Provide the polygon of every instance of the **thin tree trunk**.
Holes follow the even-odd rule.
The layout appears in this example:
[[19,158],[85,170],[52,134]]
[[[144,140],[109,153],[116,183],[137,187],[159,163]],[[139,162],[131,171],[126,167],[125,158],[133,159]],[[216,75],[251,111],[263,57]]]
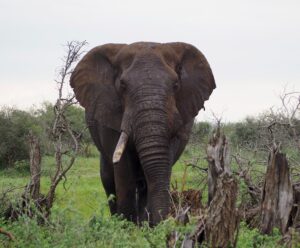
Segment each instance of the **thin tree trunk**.
[[30,133],[28,137],[30,149],[30,166],[31,180],[29,186],[29,191],[30,195],[33,200],[37,200],[39,198],[40,194],[40,186],[41,166],[41,158],[40,147],[39,143],[38,138],[31,133]]

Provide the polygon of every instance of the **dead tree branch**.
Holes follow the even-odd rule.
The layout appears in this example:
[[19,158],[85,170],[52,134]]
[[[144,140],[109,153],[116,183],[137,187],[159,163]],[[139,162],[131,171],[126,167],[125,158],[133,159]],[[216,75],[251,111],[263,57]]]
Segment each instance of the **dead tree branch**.
[[15,239],[15,238],[11,233],[6,231],[2,228],[0,228],[0,234],[4,234],[5,235],[12,241],[16,240]]
[[[88,43],[85,41],[81,42],[73,41],[66,44],[67,54],[63,59],[64,64],[59,71],[59,76],[57,80],[55,80],[58,85],[58,98],[54,107],[54,117],[53,124],[51,128],[51,138],[55,151],[55,164],[54,175],[51,179],[51,184],[48,192],[44,195],[40,194],[41,159],[39,143],[38,139],[32,133],[28,136],[30,148],[30,164],[31,180],[25,189],[25,191],[16,209],[10,205],[8,218],[13,219],[17,219],[22,213],[32,217],[37,214],[42,223],[48,222],[48,218],[51,214],[51,210],[55,197],[55,192],[57,187],[63,179],[65,183],[67,179],[67,174],[74,164],[77,155],[79,150],[79,143],[82,133],[74,132],[67,116],[68,108],[76,103],[74,95],[70,95],[64,92],[66,87],[66,82],[72,71],[73,66],[78,60],[82,53],[82,48]],[[35,205],[36,209],[32,209],[31,202],[32,200]]]
[[[72,168],[79,150],[79,139],[81,135],[73,131],[71,125],[66,116],[66,112],[69,107],[77,103],[74,95],[69,95],[65,96],[64,91],[67,78],[72,72],[74,63],[78,61],[83,52],[82,49],[87,43],[86,41],[80,42],[77,41],[67,42],[67,54],[63,60],[64,64],[59,73],[59,79],[56,81],[58,85],[58,98],[54,107],[55,118],[53,123],[51,135],[55,151],[55,155],[56,167],[54,175],[51,179],[51,185],[46,197],[46,217],[50,216],[50,210],[53,204],[56,188],[63,178],[66,182],[66,173]],[[68,161],[64,163],[62,157],[67,155],[69,157]]]

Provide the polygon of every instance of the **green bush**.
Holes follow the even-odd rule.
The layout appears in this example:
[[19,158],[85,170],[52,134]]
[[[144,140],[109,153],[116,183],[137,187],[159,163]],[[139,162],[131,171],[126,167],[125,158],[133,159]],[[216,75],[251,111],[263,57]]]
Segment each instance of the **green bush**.
[[274,229],[272,235],[264,235],[260,234],[258,229],[249,229],[245,223],[241,221],[240,225],[240,229],[237,247],[244,248],[252,247],[255,248],[259,248],[266,247],[264,248],[282,247],[278,245],[278,241],[282,238],[278,229]]
[[[38,136],[40,143],[42,155],[54,155],[54,147],[52,142],[51,131],[55,116],[54,113],[54,108],[53,104],[45,102],[38,108],[33,109],[30,111],[24,111],[13,108],[9,108],[5,107],[0,110],[0,169],[8,168],[15,166],[15,163],[19,161],[25,161],[22,166],[26,165],[29,158],[29,154],[27,136],[30,132]],[[72,129],[77,134],[81,133],[80,138],[80,154],[84,156],[98,156],[98,153],[92,145],[91,147],[92,141],[90,135],[86,127],[84,114],[84,110],[82,108],[75,106],[70,106],[67,110],[66,115]]]
[[190,137],[189,144],[194,144],[192,145],[203,143],[207,143],[209,138],[209,136],[212,130],[212,125],[208,122],[195,122],[193,126],[192,131]]
[[255,119],[251,118],[247,118],[244,122],[239,122],[234,125],[233,132],[231,135],[231,141],[232,141],[234,145],[253,147],[258,141],[259,133],[259,125],[257,121]]
[[17,161],[25,160],[29,158],[29,155],[27,141],[27,135],[29,134],[30,130],[34,132],[38,132],[39,127],[35,119],[27,112],[15,109],[9,108],[2,108],[0,111],[0,165],[0,169],[3,168],[12,167],[15,163]]
[[37,224],[37,220],[23,216],[16,222],[6,222],[0,219],[0,226],[13,233],[17,240],[9,245],[9,242],[6,237],[0,235],[0,247],[44,247],[118,247],[122,248],[141,247],[166,247],[166,237],[173,231],[178,231],[180,234],[178,243],[182,242],[185,234],[192,230],[192,226],[184,227],[175,223],[174,219],[169,219],[161,223],[156,228],[150,228],[146,223],[143,227],[138,227],[133,223],[116,216],[106,216],[102,214],[94,217],[89,221],[83,221],[79,218],[75,218],[69,219],[64,217],[64,211],[54,213],[50,224],[41,226]]
[[[48,102],[44,102],[40,108],[33,109],[32,111],[38,123],[41,128],[39,135],[42,151],[44,155],[54,155],[54,147],[52,141],[51,133],[54,121],[55,116],[54,109],[54,105]],[[81,147],[80,148],[80,154],[88,156],[89,154],[89,146],[92,142],[90,135],[86,127],[84,109],[74,105],[72,105],[67,108],[66,113],[66,117],[70,125],[72,130],[77,134],[81,133],[80,140]]]

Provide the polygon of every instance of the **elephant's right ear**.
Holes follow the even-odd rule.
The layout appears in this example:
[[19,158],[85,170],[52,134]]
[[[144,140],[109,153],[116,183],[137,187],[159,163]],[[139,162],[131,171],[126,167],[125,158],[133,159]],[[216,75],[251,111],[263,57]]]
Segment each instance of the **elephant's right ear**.
[[122,118],[122,106],[114,85],[115,71],[112,63],[114,56],[126,45],[122,44],[107,44],[105,45],[96,47],[86,54],[79,63],[78,63],[73,72],[70,79],[70,85],[74,90],[76,98],[79,102],[86,110],[88,118],[96,119],[99,123],[118,131],[119,132]]

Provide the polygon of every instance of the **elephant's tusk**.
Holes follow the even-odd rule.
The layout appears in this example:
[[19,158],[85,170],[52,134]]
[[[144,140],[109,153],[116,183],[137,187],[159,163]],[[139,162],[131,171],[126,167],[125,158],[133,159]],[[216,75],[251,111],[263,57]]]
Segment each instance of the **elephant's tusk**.
[[128,140],[128,136],[123,130],[122,132],[119,139],[113,155],[113,164],[115,164],[119,162],[124,151]]

